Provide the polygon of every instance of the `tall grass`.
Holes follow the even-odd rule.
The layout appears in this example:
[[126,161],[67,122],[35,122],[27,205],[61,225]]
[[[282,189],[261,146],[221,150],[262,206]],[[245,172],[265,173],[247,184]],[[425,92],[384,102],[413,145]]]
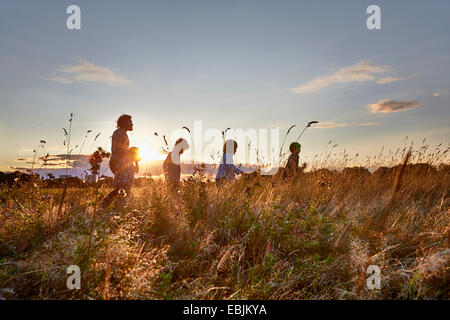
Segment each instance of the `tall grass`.
[[[396,161],[394,168],[385,154],[386,164],[377,159],[380,168],[371,172],[363,167],[329,170],[340,163],[350,163],[343,154],[317,160],[331,165],[327,168],[313,168],[292,184],[277,183],[270,177],[250,175],[220,189],[203,174],[197,174],[184,181],[180,192],[173,192],[160,180],[148,179],[144,186],[133,189],[133,197],[122,212],[97,211],[97,202],[111,190],[104,188],[67,189],[65,215],[58,215],[58,190],[46,189],[40,181],[0,188],[0,296],[4,298],[51,299],[367,299],[449,299],[449,279],[450,251],[448,247],[450,222],[449,207],[450,166],[446,164],[445,152],[439,150],[441,165],[437,164],[435,155],[430,156],[422,149],[412,152],[408,162]],[[381,267],[382,286],[380,290],[369,290],[365,285],[366,269],[371,263]],[[78,264],[82,271],[81,290],[67,290],[65,269],[72,264]]]

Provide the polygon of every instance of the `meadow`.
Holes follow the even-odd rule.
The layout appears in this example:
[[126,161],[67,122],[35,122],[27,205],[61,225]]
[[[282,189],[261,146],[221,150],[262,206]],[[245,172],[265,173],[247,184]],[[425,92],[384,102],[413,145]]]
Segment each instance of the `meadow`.
[[[450,167],[442,155],[437,158],[418,149],[409,160],[404,155],[395,159],[376,159],[378,168],[371,172],[363,167],[348,167],[334,171],[328,165],[318,166],[300,175],[297,181],[285,183],[275,177],[250,174],[220,189],[200,171],[185,180],[179,192],[168,189],[163,180],[149,178],[133,189],[133,197],[121,211],[99,209],[99,201],[111,190],[94,184],[81,188],[68,188],[62,202],[62,188],[50,188],[40,179],[0,187],[0,298],[5,299],[450,299],[450,215],[449,205]],[[66,285],[68,265],[78,265],[81,270],[81,290],[69,290]],[[381,289],[370,290],[366,285],[368,265],[380,266],[381,274]],[[338,160],[347,165],[345,155]]]

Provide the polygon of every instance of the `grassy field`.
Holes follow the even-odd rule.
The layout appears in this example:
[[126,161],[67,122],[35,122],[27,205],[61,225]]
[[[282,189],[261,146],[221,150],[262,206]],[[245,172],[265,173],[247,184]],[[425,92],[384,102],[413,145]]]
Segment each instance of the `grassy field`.
[[[372,173],[359,167],[341,171],[317,170],[303,174],[293,184],[279,183],[271,177],[250,175],[220,190],[213,183],[198,175],[185,180],[180,192],[170,192],[163,181],[149,179],[147,184],[133,190],[133,197],[121,212],[98,210],[98,202],[109,190],[105,188],[68,189],[60,212],[59,207],[62,189],[45,189],[40,181],[0,189],[0,297],[6,299],[279,299],[450,299],[449,203],[450,166],[408,165],[404,167],[382,168]],[[369,290],[366,285],[366,267],[377,264],[381,270],[381,290]],[[78,265],[81,269],[81,290],[68,290],[66,269],[69,265]]]

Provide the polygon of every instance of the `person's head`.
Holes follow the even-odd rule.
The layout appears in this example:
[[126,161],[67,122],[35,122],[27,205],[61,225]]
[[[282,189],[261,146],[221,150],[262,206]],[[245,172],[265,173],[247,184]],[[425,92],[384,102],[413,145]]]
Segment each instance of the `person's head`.
[[235,154],[237,149],[238,145],[236,141],[229,139],[231,140],[226,140],[223,146],[223,151],[224,155],[226,153],[231,154]]
[[127,114],[124,114],[120,116],[117,121],[117,128],[119,128],[123,129],[127,131],[132,131],[133,129],[133,125],[132,118],[131,116]]
[[294,153],[299,154],[301,150],[301,145],[297,142],[293,142],[292,144],[291,142],[289,149],[291,153]]
[[179,150],[179,153],[180,155],[185,151],[189,149],[189,145],[187,141],[185,139],[181,138],[179,138],[175,143],[174,147],[174,151],[175,149]]

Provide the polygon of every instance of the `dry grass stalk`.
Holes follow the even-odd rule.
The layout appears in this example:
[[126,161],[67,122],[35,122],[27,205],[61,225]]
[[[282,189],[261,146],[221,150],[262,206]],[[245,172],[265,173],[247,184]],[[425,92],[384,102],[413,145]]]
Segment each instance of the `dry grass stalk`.
[[97,187],[95,189],[95,196],[93,212],[91,224],[89,232],[88,246],[86,259],[89,263],[89,260],[91,248],[92,237],[94,228],[97,211],[97,205],[99,193]]
[[105,278],[103,294],[103,299],[105,300],[109,300],[110,298],[109,290],[110,280],[110,273],[111,269],[110,264],[107,264],[106,270],[105,273]]
[[267,259],[272,250],[272,241],[268,240],[267,243],[264,257],[266,258],[264,259]]
[[408,151],[403,161],[402,165],[398,168],[394,181],[392,193],[389,201],[383,210],[381,216],[379,226],[379,231],[383,232],[384,230],[386,221],[391,209],[393,201],[399,189],[403,174],[409,159],[411,155],[411,151],[412,150]]
[[63,190],[60,201],[58,209],[58,219],[61,215],[62,211],[62,209],[64,202],[67,190],[67,185],[65,185],[63,189]]
[[333,246],[333,250],[337,250],[345,236],[352,224],[352,222],[348,222],[344,228],[340,235]]
[[219,275],[225,275],[230,269],[230,264],[232,263],[235,246],[230,246],[226,251],[220,260],[217,266],[216,270]]
[[447,248],[449,248],[450,250],[450,225],[447,229]]

